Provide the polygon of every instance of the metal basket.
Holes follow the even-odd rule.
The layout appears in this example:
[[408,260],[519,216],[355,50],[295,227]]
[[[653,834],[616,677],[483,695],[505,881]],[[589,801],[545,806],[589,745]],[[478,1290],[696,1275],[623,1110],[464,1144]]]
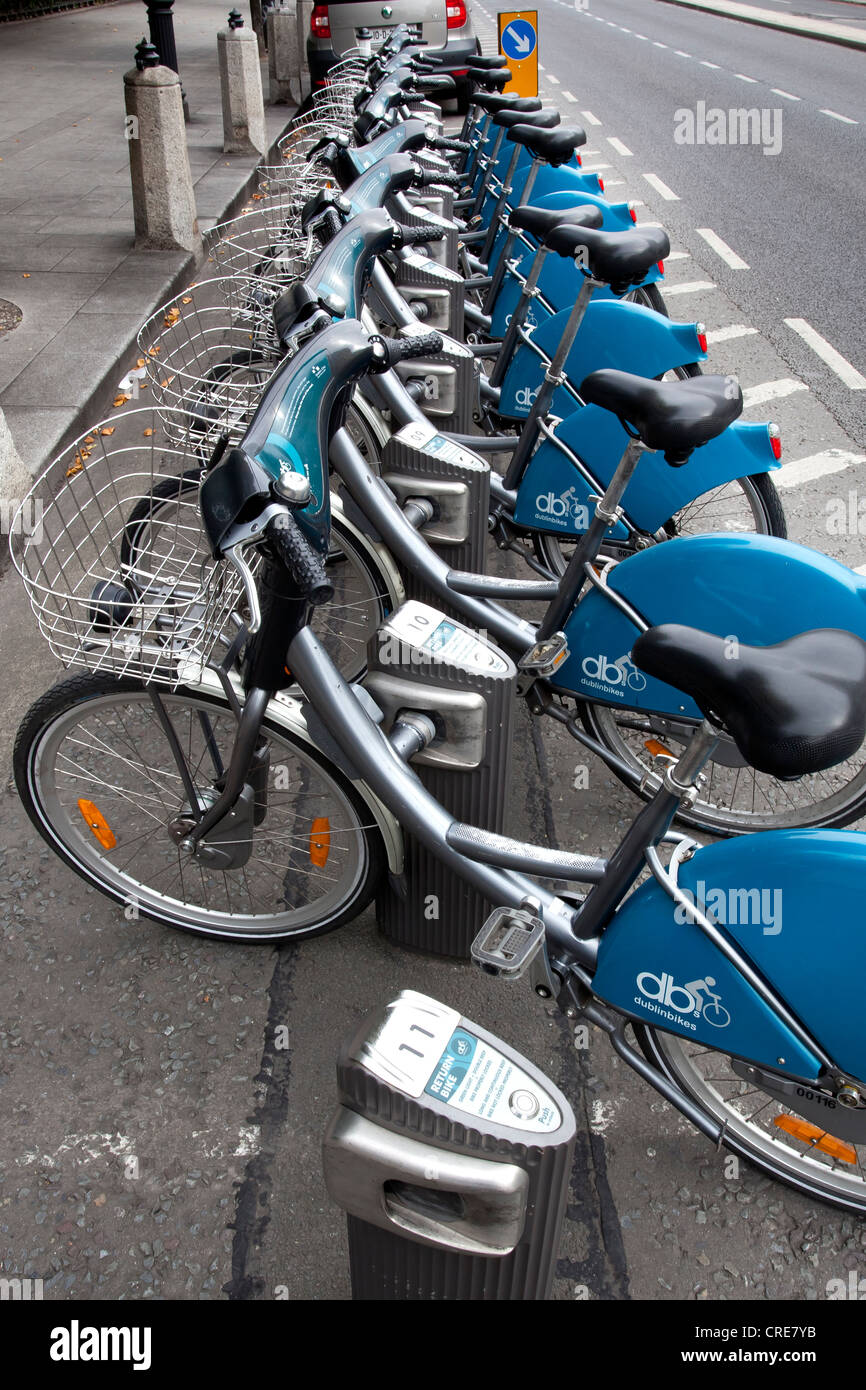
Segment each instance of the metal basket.
[[251,594],[243,568],[212,560],[202,526],[194,483],[199,461],[194,452],[165,445],[154,410],[126,410],[95,426],[60,455],[36,481],[18,515],[40,520],[25,531],[17,517],[12,526],[11,551],[43,636],[60,663],[171,686],[199,678],[208,661],[231,644],[243,624]]
[[268,205],[210,229],[205,239],[208,270],[215,276],[245,275],[274,281],[285,286],[305,274],[320,249],[312,235],[301,233],[294,220],[300,209],[278,212]]
[[237,441],[253,414],[269,378],[282,355],[273,325],[272,306],[285,287],[274,282],[238,275],[199,282],[171,300],[144,324],[137,339],[153,398],[168,442],[188,448],[192,432],[200,446],[212,447],[223,434]]

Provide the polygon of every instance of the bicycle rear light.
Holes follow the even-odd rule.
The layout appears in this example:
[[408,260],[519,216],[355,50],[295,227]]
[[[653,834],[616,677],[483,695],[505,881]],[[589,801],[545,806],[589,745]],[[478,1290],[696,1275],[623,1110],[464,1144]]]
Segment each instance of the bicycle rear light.
[[695,326],[697,339],[702,352],[706,354],[708,350],[706,333],[706,329],[703,323],[698,322]]
[[780,460],[782,455],[782,446],[780,434],[780,427],[774,423],[768,425],[768,432],[773,453],[776,460]]

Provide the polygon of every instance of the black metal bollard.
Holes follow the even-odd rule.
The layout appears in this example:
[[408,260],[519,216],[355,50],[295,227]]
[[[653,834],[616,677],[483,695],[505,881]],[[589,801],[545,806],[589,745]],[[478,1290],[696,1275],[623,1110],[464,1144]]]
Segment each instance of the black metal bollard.
[[[179,74],[179,69],[174,31],[173,0],[143,0],[147,9],[150,38],[159,55],[161,63]],[[190,116],[187,98],[182,85],[181,90],[185,122],[189,122]]]

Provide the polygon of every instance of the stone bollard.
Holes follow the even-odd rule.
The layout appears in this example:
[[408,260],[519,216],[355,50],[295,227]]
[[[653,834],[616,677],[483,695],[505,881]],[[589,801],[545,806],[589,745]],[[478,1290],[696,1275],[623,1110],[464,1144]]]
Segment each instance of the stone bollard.
[[2,409],[0,409],[0,508],[2,508],[3,530],[8,532],[13,513],[33,484],[33,477],[21,458],[17,450]]
[[272,104],[288,103],[293,105],[301,101],[298,54],[298,37],[295,7],[282,4],[268,12],[267,21],[270,100]]
[[257,40],[253,29],[245,29],[237,11],[232,10],[229,17],[229,28],[218,32],[218,56],[223,112],[224,152],[251,153],[263,154],[267,148],[261,75]]
[[136,247],[142,249],[181,249],[197,253],[201,246],[186,139],[180,80],[172,69],[154,63],[155,51],[148,45],[137,57],[137,66],[124,75],[125,100],[136,239]]

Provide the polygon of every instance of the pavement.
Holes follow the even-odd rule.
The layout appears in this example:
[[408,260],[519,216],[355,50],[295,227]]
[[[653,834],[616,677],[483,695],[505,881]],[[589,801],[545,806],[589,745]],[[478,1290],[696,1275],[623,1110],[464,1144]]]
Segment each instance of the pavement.
[[743,22],[855,48],[866,48],[866,34],[849,24],[828,21],[825,16],[815,17],[791,11],[781,11],[736,3],[726,0],[664,0],[668,3],[707,12]]
[[[6,1124],[0,1144],[0,1273],[44,1278],[46,1299],[346,1300],[350,1296],[344,1219],[324,1191],[319,1145],[336,1099],[334,1065],[338,1049],[369,1011],[409,987],[431,994],[520,1048],[568,1094],[577,1115],[578,1138],[554,1289],[556,1301],[817,1301],[866,1266],[864,1223],[800,1197],[712,1147],[618,1061],[600,1034],[574,1040],[564,1019],[537,1004],[525,984],[503,985],[462,964],[411,955],[382,940],[370,910],[335,934],[280,949],[212,943],[133,920],[76,878],[35,837],[8,783],[0,798],[0,1091]],[[858,445],[837,418],[842,409],[820,383],[792,390],[777,383],[796,379],[766,326],[749,315],[757,277],[730,281],[694,230],[705,214],[693,204],[691,168],[683,163],[679,204],[661,198],[608,139],[654,150],[652,104],[635,114],[638,73],[622,49],[624,99],[637,129],[626,129],[608,73],[616,52],[601,45],[601,25],[541,0],[543,96],[595,118],[590,149],[618,193],[640,201],[639,216],[670,224],[674,251],[666,276],[675,317],[704,317],[713,334],[712,367],[737,371],[752,394],[751,418],[763,418],[769,400],[782,421],[787,461],[800,464],[783,496],[794,535],[860,565],[866,545],[857,534],[828,536],[822,528],[827,500],[848,489]],[[551,721],[534,722],[519,708],[509,801],[509,833],[588,853],[609,853],[621,838],[639,802]],[[61,674],[41,642],[14,574],[0,581],[0,757],[8,769],[14,731],[26,706]],[[476,24],[487,53],[494,49],[491,12],[475,5]],[[645,76],[648,93],[669,79],[661,69]],[[575,47],[573,23],[591,27]]]
[[[135,45],[146,31],[146,15],[139,0],[122,0],[113,4],[3,25],[0,53],[0,299],[21,309],[19,325],[4,332],[0,313],[0,403],[25,466],[37,473],[76,434],[82,421],[102,414],[128,364],[135,335],[144,320],[191,276],[192,261],[183,251],[135,251],[128,148],[125,136],[123,74],[133,67]],[[256,161],[251,156],[224,154],[216,34],[226,26],[226,0],[188,0],[175,11],[176,46],[191,115],[187,138],[200,230],[228,217],[243,201]],[[265,105],[266,131],[273,144],[291,117],[290,107]],[[267,64],[263,63],[263,84],[267,102]]]

